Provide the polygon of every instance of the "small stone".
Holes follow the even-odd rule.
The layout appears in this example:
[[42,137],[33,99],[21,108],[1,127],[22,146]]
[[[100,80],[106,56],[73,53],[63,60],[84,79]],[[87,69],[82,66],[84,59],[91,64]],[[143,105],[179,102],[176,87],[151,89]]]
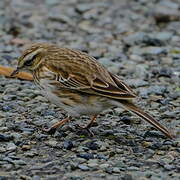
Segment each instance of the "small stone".
[[116,153],[120,154],[124,154],[124,150],[119,148],[116,148]]
[[114,108],[114,112],[119,115],[120,114],[124,111],[123,108],[117,107],[118,108]]
[[144,141],[142,144],[142,146],[146,148],[151,146],[153,144],[150,142]]
[[111,170],[115,173],[120,173],[121,172],[119,168],[117,167],[115,167]]
[[119,168],[120,169],[126,168],[126,165],[122,162],[120,161],[116,163],[115,166]]
[[13,136],[10,135],[0,134],[0,142],[3,141],[8,141],[13,140]]
[[165,155],[165,152],[163,151],[157,151],[156,154],[159,155]]
[[122,180],[133,180],[133,178],[131,174],[125,174],[122,178]]
[[[157,4],[156,6],[157,7],[153,9],[153,15],[157,24],[162,23],[166,23],[172,21],[177,21],[179,18],[179,13],[178,9],[170,7],[166,6],[168,5]],[[161,0],[160,2],[162,2]]]
[[78,165],[78,168],[82,170],[83,171],[88,171],[90,169],[85,165]]
[[162,143],[160,142],[156,142],[152,144],[151,149],[152,149],[156,150],[161,148],[162,147]]
[[12,151],[16,150],[17,146],[13,143],[8,143],[6,147],[6,148],[8,151]]
[[32,180],[41,180],[41,177],[37,175],[34,175],[32,178]]
[[159,47],[155,47],[151,46],[153,47],[150,46],[148,47],[142,48],[140,52],[142,55],[149,55],[147,54],[154,55],[167,54],[167,50],[165,48]]
[[89,160],[90,159],[94,159],[94,155],[90,153],[85,153],[87,154],[78,154],[77,157],[83,158]]
[[162,116],[164,118],[176,118],[176,113],[172,111],[165,111]]
[[22,160],[13,160],[13,162],[12,163],[16,165],[25,165],[28,164],[24,161]]
[[149,95],[150,94],[154,94],[152,93],[159,95],[164,95],[164,93],[165,93],[167,88],[164,86],[160,86],[154,85],[156,86],[152,86],[147,89]]
[[91,23],[89,22],[91,21],[85,20],[83,22],[82,20],[79,24],[79,27],[80,29],[89,33],[99,33],[101,30],[99,28],[93,27]]
[[113,63],[114,65],[107,68],[109,72],[114,73],[112,74],[117,74],[118,73],[120,69],[120,65],[118,64]]
[[111,165],[107,164],[102,164],[98,166],[102,169],[105,169],[109,167]]
[[86,145],[89,149],[94,150],[100,149],[99,148],[99,147],[97,143],[92,141],[90,143],[89,141]]
[[45,0],[45,3],[48,5],[53,5],[51,6],[58,4],[59,2],[59,0]]
[[2,180],[6,180],[11,179],[9,172],[6,172],[2,170],[0,172],[0,179]]
[[139,171],[139,168],[134,166],[131,166],[127,168],[127,170],[132,171]]
[[175,170],[175,166],[173,165],[166,164],[165,166],[164,164],[164,168],[169,171],[173,170],[174,168]]
[[164,135],[157,131],[153,130],[151,131],[147,131],[144,133],[144,137],[155,137],[164,138]]
[[6,148],[5,148],[1,146],[0,149],[0,153],[2,153],[6,152]]
[[47,141],[46,144],[51,147],[56,147],[57,145],[57,141],[53,140],[49,140],[51,141]]
[[163,143],[163,145],[173,145],[173,141],[171,140],[165,140]]
[[129,58],[132,60],[139,62],[143,61],[143,58],[141,56],[134,54],[132,54],[132,56],[131,54]]
[[146,81],[139,79],[129,79],[125,81],[127,82],[126,83],[130,86],[138,87],[147,86],[149,83]]
[[74,146],[72,141],[68,140],[66,141],[64,141],[63,147],[68,150],[71,150]]
[[83,158],[76,158],[76,162],[78,162],[80,164],[85,163],[87,160]]
[[25,156],[29,157],[33,157],[38,155],[38,152],[34,151],[32,151],[24,153]]
[[107,149],[107,147],[103,145],[102,145],[99,150],[101,152],[108,150]]
[[169,41],[171,38],[173,34],[170,32],[158,32],[160,33],[156,33],[156,38],[162,41]]
[[100,161],[97,159],[90,159],[89,161],[88,159],[88,164],[91,163],[96,163],[96,164]]
[[97,154],[96,157],[98,159],[107,160],[108,159],[105,155],[99,154]]
[[26,151],[31,149],[31,146],[29,145],[24,145],[20,148],[24,151]]
[[96,163],[91,162],[87,164],[89,165],[88,166],[92,168],[94,168],[98,166],[98,164]]
[[143,32],[139,32],[131,34],[123,39],[126,44],[131,45],[137,44],[141,42],[143,40],[144,36],[145,36],[147,35]]

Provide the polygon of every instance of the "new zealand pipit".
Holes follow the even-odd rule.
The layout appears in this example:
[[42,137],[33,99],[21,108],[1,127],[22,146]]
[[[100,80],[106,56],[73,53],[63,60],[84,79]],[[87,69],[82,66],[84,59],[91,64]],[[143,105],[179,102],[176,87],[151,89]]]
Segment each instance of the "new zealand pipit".
[[40,89],[43,95],[51,102],[65,110],[69,114],[68,118],[62,120],[55,124],[50,128],[45,130],[48,132],[52,132],[65,123],[70,120],[70,117],[78,117],[82,115],[91,116],[91,121],[85,128],[89,128],[95,120],[97,115],[108,108],[117,107],[123,107],[135,114],[141,118],[147,121],[163,133],[170,138],[174,138],[169,131],[151,116],[135,105],[132,101],[136,96],[132,89],[127,85],[117,76],[111,73],[94,58],[83,52],[66,48],[62,48],[55,45],[43,43],[37,43],[26,49],[19,59],[17,69],[11,74],[13,75],[22,70],[27,70],[32,72],[36,84]]

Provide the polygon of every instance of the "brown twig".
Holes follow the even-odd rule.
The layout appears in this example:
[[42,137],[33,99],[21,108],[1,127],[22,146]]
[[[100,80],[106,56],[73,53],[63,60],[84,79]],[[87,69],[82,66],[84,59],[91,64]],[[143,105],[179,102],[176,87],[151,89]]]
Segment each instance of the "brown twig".
[[[3,75],[7,77],[12,77],[10,76],[13,71],[16,69],[9,67],[0,66],[0,75]],[[32,81],[33,79],[33,78],[32,74],[25,72],[19,72],[18,74],[14,76],[14,77],[26,80],[28,80]]]

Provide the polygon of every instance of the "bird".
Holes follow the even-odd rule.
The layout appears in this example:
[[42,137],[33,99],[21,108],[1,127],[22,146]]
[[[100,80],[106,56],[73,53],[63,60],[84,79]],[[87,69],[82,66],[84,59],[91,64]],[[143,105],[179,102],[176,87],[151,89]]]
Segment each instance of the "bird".
[[73,118],[77,118],[83,115],[90,116],[90,122],[82,128],[89,130],[90,128],[96,120],[97,116],[104,111],[111,108],[118,107],[124,108],[129,111],[138,116],[149,123],[164,134],[167,138],[173,139],[174,137],[170,131],[149,114],[136,105],[133,101],[137,96],[135,92],[118,76],[110,72],[93,57],[84,52],[81,51],[63,47],[59,47],[58,45],[47,43],[33,43],[26,49],[18,59],[18,65],[11,75],[12,77],[22,71],[32,72],[34,82],[40,90],[42,94],[52,103],[64,110],[67,114],[66,118],[57,122],[49,128],[45,128],[44,130],[49,133],[54,133],[57,128],[68,122]]

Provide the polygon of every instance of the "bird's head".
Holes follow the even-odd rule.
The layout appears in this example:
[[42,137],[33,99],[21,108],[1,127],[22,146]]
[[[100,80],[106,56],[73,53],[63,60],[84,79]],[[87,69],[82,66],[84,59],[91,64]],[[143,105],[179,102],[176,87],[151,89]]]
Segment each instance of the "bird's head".
[[16,70],[10,75],[13,76],[19,72],[23,70],[24,71],[29,71],[31,72],[38,68],[40,64],[42,64],[44,57],[47,51],[47,49],[51,46],[48,44],[37,43],[30,46],[30,47],[26,49],[18,59],[18,64]]

